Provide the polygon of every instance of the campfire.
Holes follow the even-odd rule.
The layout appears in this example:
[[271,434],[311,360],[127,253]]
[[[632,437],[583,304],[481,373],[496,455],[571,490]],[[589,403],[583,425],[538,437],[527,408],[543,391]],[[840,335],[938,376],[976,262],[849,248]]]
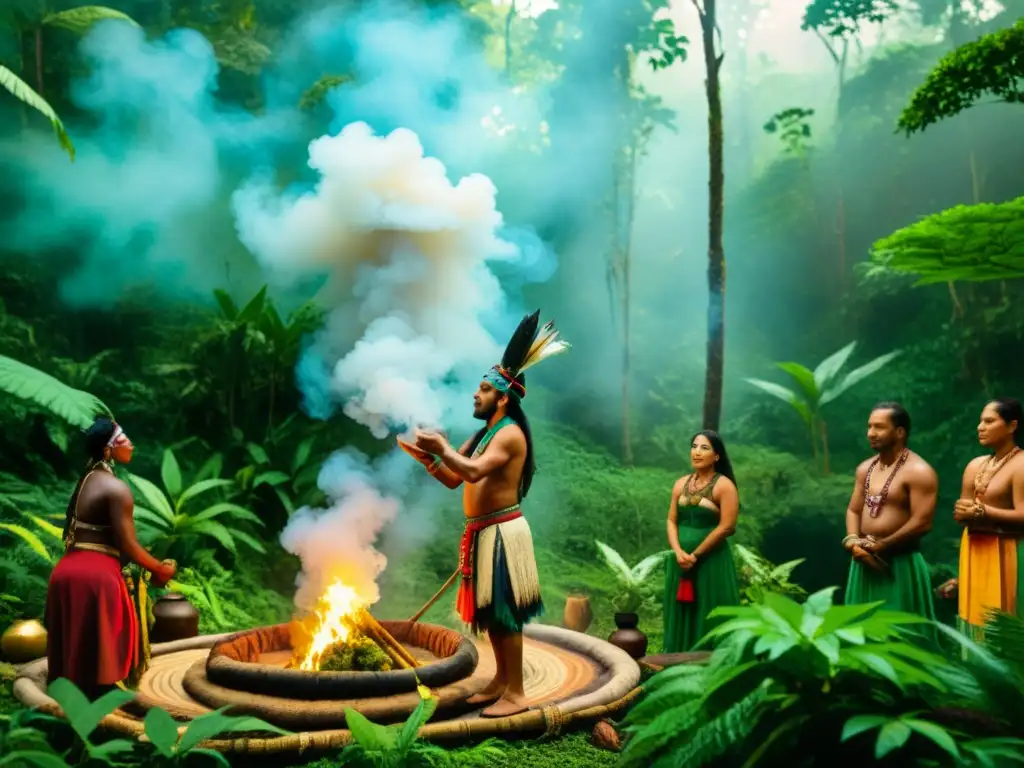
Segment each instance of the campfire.
[[293,657],[287,667],[309,671],[384,671],[394,669],[414,669],[420,665],[412,656],[367,610],[367,603],[349,586],[338,579],[325,590],[313,612],[301,619],[294,621],[291,626]]

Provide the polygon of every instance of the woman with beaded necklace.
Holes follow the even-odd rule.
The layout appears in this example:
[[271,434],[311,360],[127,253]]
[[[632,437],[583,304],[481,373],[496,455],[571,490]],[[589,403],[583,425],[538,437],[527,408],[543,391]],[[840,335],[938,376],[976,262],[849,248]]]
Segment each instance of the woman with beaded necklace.
[[722,440],[715,431],[705,430],[693,435],[690,450],[692,473],[678,480],[673,488],[667,523],[667,533],[672,552],[666,561],[666,576],[664,596],[664,652],[671,653],[690,652],[716,622],[707,617],[716,607],[740,604],[739,585],[734,559],[727,540],[735,531],[739,508],[739,498],[732,467]]
[[134,445],[119,426],[107,417],[98,417],[84,435],[89,462],[70,499],[64,532],[65,552],[50,576],[44,617],[48,633],[48,683],[62,677],[76,684],[92,700],[127,678],[139,659],[139,630],[136,609],[122,574],[122,557],[153,573],[153,585],[164,586],[173,576],[176,568],[170,561],[159,562],[139,544],[134,531],[132,493],[126,484],[113,475],[112,462],[129,463]]
[[1015,399],[1001,398],[989,402],[983,409],[978,429],[979,442],[993,452],[971,460],[965,469],[961,497],[954,505],[954,518],[965,527],[961,541],[958,581],[943,586],[948,595],[958,586],[958,623],[961,630],[980,638],[986,612],[996,609],[1017,615],[1020,598],[1024,598],[1024,501],[1024,455],[1020,448],[1021,404]]

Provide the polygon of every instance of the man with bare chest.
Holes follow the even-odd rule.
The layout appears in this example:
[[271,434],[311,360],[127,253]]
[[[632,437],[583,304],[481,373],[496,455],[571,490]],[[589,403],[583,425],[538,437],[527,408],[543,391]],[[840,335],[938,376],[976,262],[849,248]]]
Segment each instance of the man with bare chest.
[[[958,619],[961,630],[979,637],[988,611],[997,610],[1019,615],[1021,579],[1024,574],[1024,487],[1024,454],[1019,447],[1022,410],[1020,402],[1009,397],[990,401],[983,409],[978,427],[978,442],[991,452],[970,461],[965,468],[960,498],[954,505],[954,519],[965,528],[961,541],[958,583],[959,590]],[[954,582],[943,586],[943,592],[951,594],[958,585]]]
[[524,371],[543,359],[568,349],[550,322],[538,330],[538,312],[523,319],[507,346],[501,362],[485,374],[474,397],[474,416],[486,424],[457,451],[439,433],[416,430],[416,446],[429,473],[450,489],[463,485],[464,532],[460,548],[461,583],[456,602],[457,611],[474,632],[486,630],[495,656],[495,677],[483,690],[467,699],[470,704],[492,703],[480,713],[485,717],[506,717],[525,711],[530,706],[524,690],[522,633],[524,625],[544,611],[530,527],[519,506],[530,489],[535,468],[532,435],[520,401],[526,396]]
[[914,613],[931,620],[935,618],[929,568],[919,549],[920,540],[932,527],[938,490],[938,476],[929,464],[907,447],[911,426],[909,414],[899,403],[886,402],[876,405],[869,415],[867,435],[869,443],[876,455],[858,465],[854,488],[846,516],[847,533],[842,545],[852,556],[845,601],[847,605],[884,601],[887,609]]

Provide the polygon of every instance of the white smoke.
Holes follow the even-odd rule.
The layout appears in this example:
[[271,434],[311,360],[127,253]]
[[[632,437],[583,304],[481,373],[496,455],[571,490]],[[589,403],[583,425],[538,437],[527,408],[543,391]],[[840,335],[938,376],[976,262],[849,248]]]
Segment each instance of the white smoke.
[[[427,157],[415,133],[401,128],[384,137],[376,136],[365,122],[347,125],[338,135],[320,138],[311,144],[309,164],[321,177],[313,191],[287,200],[266,185],[255,183],[239,191],[235,199],[240,237],[277,279],[292,280],[304,272],[328,272],[334,280],[329,292],[346,319],[352,317],[352,301],[364,333],[354,347],[338,360],[325,360],[331,371],[326,399],[343,405],[346,415],[367,426],[378,439],[409,426],[440,426],[453,411],[451,379],[471,374],[478,377],[495,361],[500,350],[481,322],[505,303],[500,284],[485,264],[491,260],[512,260],[519,250],[496,236],[503,220],[495,205],[496,190],[488,178],[475,173],[452,185],[440,160]],[[330,321],[324,336],[311,354],[323,356],[337,346]]]
[[373,471],[362,455],[350,451],[333,454],[325,463],[318,477],[318,485],[333,502],[328,510],[300,509],[293,515],[281,536],[282,547],[301,558],[303,568],[298,577],[295,604],[304,611],[312,610],[328,585],[339,578],[370,605],[380,599],[375,578],[386,568],[386,558],[372,546],[383,527],[392,521],[398,513],[400,505],[397,499],[382,495],[376,486]]
[[[503,220],[496,208],[495,188],[487,177],[473,174],[452,185],[441,162],[425,156],[417,135],[403,128],[377,137],[366,123],[348,124],[338,135],[319,138],[310,145],[309,164],[319,175],[319,182],[307,194],[283,196],[266,184],[255,182],[237,192],[234,203],[240,237],[271,274],[284,283],[310,273],[327,273],[330,279],[325,293],[333,312],[298,373],[309,402],[318,398],[328,411],[340,404],[346,414],[380,438],[413,426],[439,426],[470,412],[469,391],[501,352],[483,322],[505,308],[505,296],[487,261],[516,259],[520,250],[497,236]],[[307,610],[333,579],[342,578],[371,603],[379,599],[375,581],[387,561],[374,547],[378,534],[399,512],[394,468],[401,462],[410,472],[418,466],[403,454],[375,469],[362,456],[350,451],[334,456],[322,469],[318,483],[333,502],[330,509],[297,512],[282,534],[282,545],[303,560],[296,605]]]

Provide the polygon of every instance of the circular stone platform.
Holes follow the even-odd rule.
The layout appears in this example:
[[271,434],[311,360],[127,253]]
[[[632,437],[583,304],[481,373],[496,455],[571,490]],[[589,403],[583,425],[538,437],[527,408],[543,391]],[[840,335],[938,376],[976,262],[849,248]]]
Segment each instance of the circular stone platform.
[[[478,711],[467,711],[461,699],[482,689],[494,674],[493,655],[485,639],[474,639],[480,657],[474,673],[463,681],[434,691],[442,701],[437,714],[420,732],[421,739],[436,742],[455,742],[495,736],[555,734],[569,724],[589,723],[625,709],[639,694],[640,666],[623,651],[602,640],[554,626],[532,624],[524,630],[524,677],[531,710],[511,717],[490,719],[479,717]],[[214,708],[197,700],[189,691],[230,698],[235,714],[252,713],[296,732],[291,735],[271,738],[252,737],[212,740],[203,745],[219,751],[259,754],[338,749],[351,741],[349,732],[337,726],[340,707],[350,706],[371,719],[387,720],[387,706],[394,712],[412,711],[407,702],[394,701],[416,693],[366,700],[304,702],[219,688],[206,679],[205,668],[211,646],[239,635],[234,632],[153,646],[152,662],[133,703],[102,720],[103,728],[134,737],[142,735],[145,709],[162,707],[179,720],[189,720]],[[22,703],[55,714],[61,714],[56,702],[45,694],[46,662],[44,658],[22,668],[13,690]]]

